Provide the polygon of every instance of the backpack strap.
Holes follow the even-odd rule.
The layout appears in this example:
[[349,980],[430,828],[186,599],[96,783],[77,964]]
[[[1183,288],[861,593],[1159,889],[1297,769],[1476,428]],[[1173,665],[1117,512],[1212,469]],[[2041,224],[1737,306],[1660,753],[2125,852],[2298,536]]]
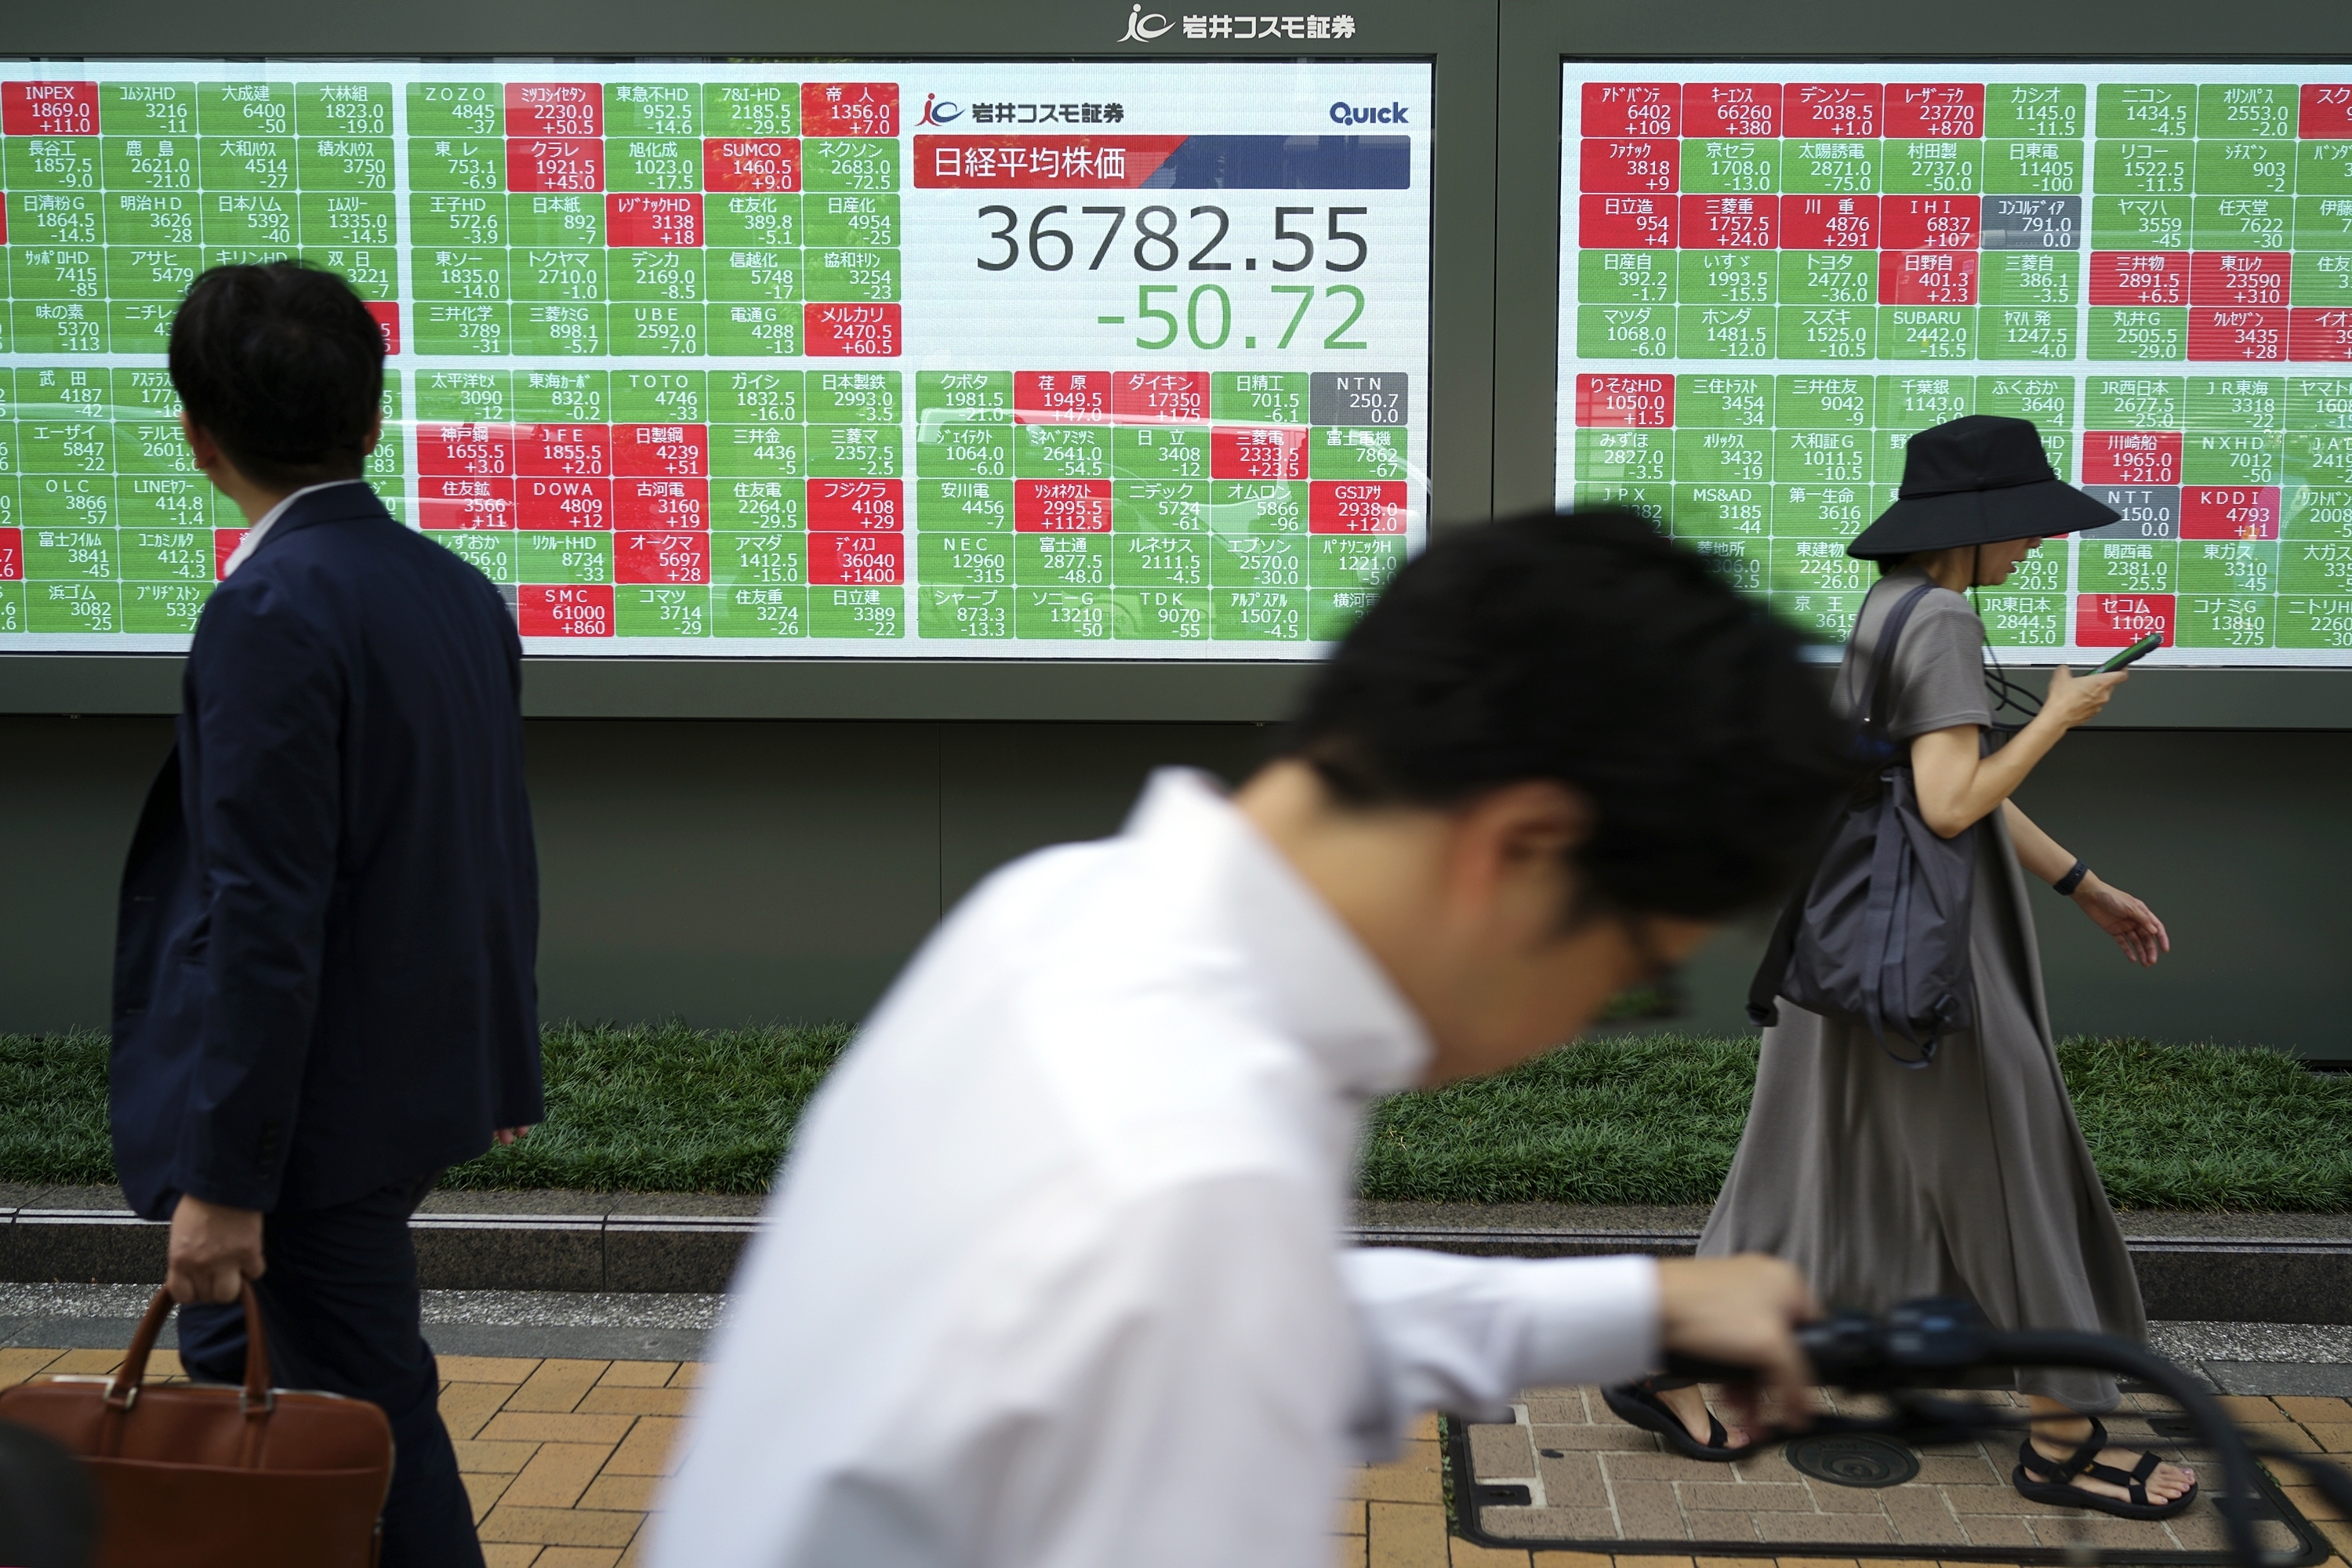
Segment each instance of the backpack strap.
[[1866,731],[1875,740],[1885,720],[1880,706],[1884,692],[1881,676],[1892,666],[1903,631],[1917,605],[1937,584],[1930,581],[1915,586],[1890,610],[1865,668],[1864,684],[1855,705]]
[[[1793,954],[1806,896],[1818,868],[1818,853],[1812,865],[1792,890],[1779,917],[1750,985],[1746,1010],[1750,1021],[1760,1027],[1778,1024],[1778,992]],[[1920,584],[1904,595],[1890,611],[1866,664],[1856,709],[1863,714],[1863,733],[1874,742],[1885,720],[1879,710],[1882,670],[1891,665],[1902,634],[1918,602],[1937,584],[1931,582]],[[1874,1027],[1883,1041],[1883,1027]]]

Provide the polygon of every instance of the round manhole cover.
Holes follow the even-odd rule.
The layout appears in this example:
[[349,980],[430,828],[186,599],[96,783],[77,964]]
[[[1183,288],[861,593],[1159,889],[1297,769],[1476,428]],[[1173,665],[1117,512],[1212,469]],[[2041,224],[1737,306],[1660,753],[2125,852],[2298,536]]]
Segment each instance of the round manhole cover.
[[1832,1484],[1859,1488],[1882,1488],[1899,1485],[1915,1478],[1920,1469],[1917,1456],[1906,1447],[1891,1440],[1867,1435],[1822,1435],[1798,1439],[1786,1446],[1787,1460],[1801,1473]]

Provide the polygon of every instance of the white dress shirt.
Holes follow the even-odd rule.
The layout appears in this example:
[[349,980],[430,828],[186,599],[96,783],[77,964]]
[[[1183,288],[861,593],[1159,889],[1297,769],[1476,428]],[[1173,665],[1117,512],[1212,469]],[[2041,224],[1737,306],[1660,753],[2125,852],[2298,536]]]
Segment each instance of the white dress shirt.
[[1367,1102],[1415,1082],[1430,1051],[1422,1027],[1370,956],[1254,827],[1200,774],[1160,773],[1118,838],[1041,851],[996,874],[955,910],[903,975],[810,1109],[717,1335],[690,1452],[655,1519],[656,1568],[1323,1568],[1344,1465],[1389,1453],[1407,1422],[1432,1406],[1499,1419],[1520,1387],[1636,1377],[1655,1355],[1656,1271],[1649,1259],[1516,1260],[1339,1247]]
[[221,567],[220,578],[225,581],[253,554],[272,527],[292,505],[310,494],[343,484],[366,484],[364,478],[327,481],[305,487],[285,496],[248,528]]

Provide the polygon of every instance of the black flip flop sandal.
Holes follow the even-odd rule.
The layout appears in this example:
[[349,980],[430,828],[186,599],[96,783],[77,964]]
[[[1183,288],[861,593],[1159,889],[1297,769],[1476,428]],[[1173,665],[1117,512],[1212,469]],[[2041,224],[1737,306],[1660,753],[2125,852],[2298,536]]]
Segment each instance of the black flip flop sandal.
[[[2033,1448],[2031,1436],[2020,1446],[2020,1464],[2011,1476],[2014,1489],[2027,1500],[2046,1505],[2087,1508],[2130,1520],[2159,1521],[2175,1517],[2190,1507],[2198,1496],[2198,1485],[2193,1480],[2188,1491],[2166,1504],[2150,1503],[2145,1484],[2163,1461],[2153,1452],[2144,1452],[2131,1472],[2096,1462],[2096,1456],[2109,1445],[2108,1434],[2100,1420],[2092,1417],[2090,1436],[2064,1461],[2051,1460]],[[2084,1477],[2128,1489],[2130,1501],[2091,1493],[2072,1483]]]
[[1709,1442],[1702,1444],[1692,1436],[1680,1417],[1661,1399],[1647,1382],[1603,1388],[1604,1402],[1622,1420],[1662,1436],[1672,1449],[1688,1458],[1724,1463],[1747,1456],[1752,1446],[1728,1447],[1728,1432],[1710,1410],[1709,1415]]

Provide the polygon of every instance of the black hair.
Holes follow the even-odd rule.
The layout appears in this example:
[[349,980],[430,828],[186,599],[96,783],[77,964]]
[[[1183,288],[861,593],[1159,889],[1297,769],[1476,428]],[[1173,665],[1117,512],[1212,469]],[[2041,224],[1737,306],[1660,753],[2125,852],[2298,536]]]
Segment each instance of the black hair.
[[173,320],[169,341],[169,369],[183,406],[244,474],[260,484],[284,488],[361,476],[382,395],[384,352],[383,331],[347,282],[333,272],[293,259],[267,264],[215,267],[197,276]]
[[1846,729],[1832,714],[1825,683],[1801,661],[1802,636],[1736,591],[1705,559],[1670,542],[1629,510],[1525,516],[1454,531],[1403,567],[1322,668],[1283,742],[1283,753],[1308,763],[1347,805],[1451,808],[1512,784],[1546,779],[1570,786],[1592,806],[1594,826],[1574,856],[1581,885],[1570,922],[1601,910],[1717,920],[1769,900],[1794,877],[1834,804],[1853,784]]

